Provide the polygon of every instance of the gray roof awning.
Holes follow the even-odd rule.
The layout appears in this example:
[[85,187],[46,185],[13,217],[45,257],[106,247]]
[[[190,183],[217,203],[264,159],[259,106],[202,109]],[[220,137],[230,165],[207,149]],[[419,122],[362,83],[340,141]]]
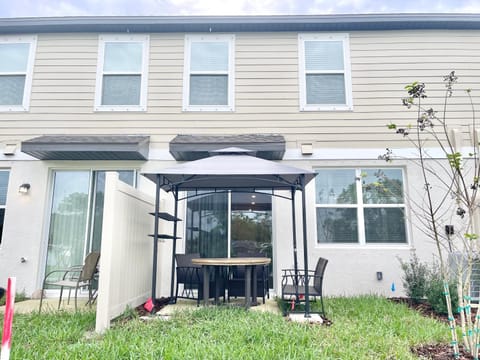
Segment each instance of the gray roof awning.
[[141,174],[154,182],[160,181],[160,187],[167,192],[175,187],[179,190],[214,189],[289,189],[300,186],[302,177],[305,185],[317,175],[312,171],[299,168],[239,153],[240,154],[224,154],[184,163],[154,172]]
[[239,135],[218,135],[214,136],[204,135],[178,135],[169,143],[170,152],[175,159],[179,161],[190,161],[208,157],[211,152],[220,149],[227,147],[237,147],[253,151],[257,157],[269,160],[281,160],[285,152],[285,140],[282,135],[262,134],[241,134]]
[[60,136],[53,135],[51,136],[42,136],[21,142],[21,151],[38,159],[43,160],[147,160],[149,149],[149,136],[128,136],[120,135],[98,136],[87,135],[69,136],[62,135]]

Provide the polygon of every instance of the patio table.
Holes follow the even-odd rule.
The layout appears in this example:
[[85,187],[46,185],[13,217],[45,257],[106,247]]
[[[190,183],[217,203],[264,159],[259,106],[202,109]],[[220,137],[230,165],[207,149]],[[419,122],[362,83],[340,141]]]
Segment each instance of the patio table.
[[219,290],[219,283],[217,279],[220,267],[227,266],[245,266],[245,307],[248,308],[253,305],[257,305],[257,289],[256,285],[257,279],[257,273],[254,268],[258,265],[265,265],[270,264],[271,259],[266,257],[238,257],[234,258],[202,258],[192,259],[192,263],[198,265],[202,265],[203,275],[203,283],[204,305],[208,305],[209,291],[210,268],[215,268],[215,281],[216,285],[215,300],[215,304],[218,304]]

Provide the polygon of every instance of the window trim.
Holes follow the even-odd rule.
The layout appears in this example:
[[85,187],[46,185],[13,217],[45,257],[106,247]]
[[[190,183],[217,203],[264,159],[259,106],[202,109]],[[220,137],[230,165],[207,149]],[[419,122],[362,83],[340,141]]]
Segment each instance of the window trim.
[[[235,34],[185,34],[184,66],[183,87],[183,111],[228,111],[232,112],[235,111],[234,99],[235,79]],[[227,105],[190,105],[190,76],[191,74],[219,75],[217,74],[227,75],[228,83]],[[191,59],[191,46],[193,42],[227,42],[229,45],[228,58],[228,71],[218,71],[192,72],[190,71]]]
[[[354,170],[356,182],[357,203],[351,204],[318,204],[316,200],[316,193],[317,189],[315,183],[315,194],[314,196],[315,210],[314,214],[315,218],[315,224],[314,228],[315,236],[315,247],[348,248],[355,248],[359,247],[366,248],[399,248],[403,249],[410,246],[410,241],[407,211],[406,186],[406,170],[402,167],[363,166],[347,166],[343,167],[319,167],[314,169],[314,172],[328,170]],[[317,231],[317,208],[349,208],[356,209],[357,223],[357,230],[358,242],[346,243],[337,242],[323,243],[319,242]],[[400,170],[402,173],[403,203],[399,204],[364,204],[363,199],[362,178],[361,174],[362,170],[380,170],[378,169],[391,170]],[[384,242],[367,242],[366,237],[364,213],[364,208],[404,208],[405,242],[400,243]]]
[[[351,72],[350,58],[349,35],[348,33],[340,33],[336,34],[298,34],[299,76],[299,91],[300,111],[353,111]],[[338,70],[332,71],[328,70],[311,72],[308,73],[325,74],[344,74],[345,86],[345,104],[307,104],[306,100],[307,96],[306,83],[306,78],[307,72],[305,68],[305,41],[342,41],[343,45],[343,53],[344,67],[343,71]]]
[[[109,35],[111,34],[104,35],[100,34],[98,40],[99,44],[96,81],[94,108],[95,111],[147,111],[148,70],[149,56],[149,35],[141,34],[129,35],[121,34]],[[138,105],[102,105],[103,81],[103,77],[108,74],[117,75],[141,75],[140,96],[140,101]],[[105,57],[105,43],[121,43],[123,42],[135,42],[142,43],[143,50],[142,53],[142,67],[140,72],[110,72],[104,73],[103,69]]]
[[26,43],[30,44],[28,57],[27,64],[27,68],[25,72],[0,72],[0,76],[5,75],[25,75],[25,81],[22,104],[20,105],[0,105],[0,112],[25,112],[29,111],[32,85],[33,70],[35,58],[37,42],[37,35],[31,35],[29,36],[8,36],[0,37],[0,44],[9,44]]

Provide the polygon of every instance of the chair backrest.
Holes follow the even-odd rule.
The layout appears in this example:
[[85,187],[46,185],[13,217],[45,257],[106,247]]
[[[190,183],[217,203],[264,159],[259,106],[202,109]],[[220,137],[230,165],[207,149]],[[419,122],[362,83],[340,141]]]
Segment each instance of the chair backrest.
[[315,270],[314,284],[314,288],[320,293],[322,292],[322,289],[323,277],[328,261],[327,259],[320,257],[318,260]]
[[[244,279],[245,277],[245,266],[236,266],[234,267],[233,268],[233,277],[236,278]],[[254,251],[250,252],[242,252],[238,253],[236,257],[264,257],[267,256],[263,254],[258,252],[252,252]],[[255,267],[257,275],[258,276],[263,276],[264,270],[265,272],[264,266],[257,266]]]
[[176,267],[176,275],[177,283],[188,283],[190,284],[199,283],[201,279],[200,280],[199,271],[201,266],[192,263],[192,258],[200,258],[200,253],[194,253],[192,254],[176,254],[175,258],[177,266]]
[[200,267],[199,265],[193,264],[192,263],[192,259],[196,258],[200,258],[200,254],[198,253],[194,253],[190,254],[175,254],[175,258],[177,266],[178,267]]
[[79,281],[88,281],[92,280],[97,270],[97,266],[99,261],[100,256],[100,252],[92,252],[87,255],[79,278]]

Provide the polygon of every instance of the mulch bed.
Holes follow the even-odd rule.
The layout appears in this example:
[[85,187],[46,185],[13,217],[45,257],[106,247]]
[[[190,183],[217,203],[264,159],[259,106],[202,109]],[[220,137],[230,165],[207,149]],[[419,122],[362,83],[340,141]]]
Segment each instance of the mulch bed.
[[[411,348],[411,352],[423,359],[440,360],[449,360],[454,359],[451,346],[447,344],[427,344]],[[389,300],[397,303],[401,303],[418,312],[424,316],[434,318],[443,322],[448,323],[448,316],[444,314],[439,314],[435,312],[428,302],[415,302],[409,298],[390,298]],[[471,355],[466,353],[460,348],[460,359],[465,360],[474,359]],[[458,324],[459,318],[459,314],[454,314]]]

